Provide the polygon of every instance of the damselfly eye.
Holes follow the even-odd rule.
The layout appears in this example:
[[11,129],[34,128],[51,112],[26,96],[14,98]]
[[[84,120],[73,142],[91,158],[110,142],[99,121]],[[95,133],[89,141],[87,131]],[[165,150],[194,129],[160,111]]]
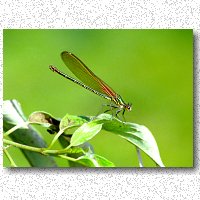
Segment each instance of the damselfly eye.
[[128,111],[131,111],[132,109],[132,104],[128,104],[126,108],[127,108]]

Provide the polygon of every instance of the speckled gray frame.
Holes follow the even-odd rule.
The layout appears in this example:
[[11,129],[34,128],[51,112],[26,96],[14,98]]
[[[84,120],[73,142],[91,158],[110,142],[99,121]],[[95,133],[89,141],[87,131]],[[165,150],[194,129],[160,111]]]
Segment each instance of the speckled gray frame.
[[[15,1],[8,0],[4,1],[0,1],[0,22],[1,28],[88,28],[190,28],[194,28],[194,168],[167,168],[141,169],[137,168],[97,169],[80,168],[52,169],[38,169],[30,168],[4,169],[1,160],[0,185],[1,183],[0,196],[4,199],[61,199],[164,199],[200,199],[200,192],[199,154],[200,150],[199,146],[200,104],[199,92],[200,82],[200,22],[199,18],[200,14],[200,3],[198,0],[192,1],[182,1],[178,0],[170,1],[152,1],[148,0],[144,1],[96,0],[56,1],[33,0]],[[3,30],[1,30],[0,46],[1,50],[0,89],[1,87],[0,106],[2,114],[2,102],[3,78],[2,37]],[[2,119],[1,121],[0,131],[2,134]],[[2,149],[0,154],[2,158]]]

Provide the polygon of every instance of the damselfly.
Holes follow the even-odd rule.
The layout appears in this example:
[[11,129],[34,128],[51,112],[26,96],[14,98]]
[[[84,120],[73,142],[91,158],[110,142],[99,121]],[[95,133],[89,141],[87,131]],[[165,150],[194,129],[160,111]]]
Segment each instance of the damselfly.
[[80,81],[77,80],[62,72],[52,65],[48,67],[54,72],[55,72],[79,85],[88,90],[104,98],[109,100],[115,104],[109,104],[110,108],[109,110],[117,109],[116,112],[116,117],[118,113],[122,111],[123,116],[125,111],[125,110],[130,111],[131,111],[132,104],[126,104],[123,100],[119,94],[118,94],[110,87],[103,81],[92,72],[81,60],[71,53],[66,51],[65,51],[61,53],[61,57],[65,64],[70,70]]

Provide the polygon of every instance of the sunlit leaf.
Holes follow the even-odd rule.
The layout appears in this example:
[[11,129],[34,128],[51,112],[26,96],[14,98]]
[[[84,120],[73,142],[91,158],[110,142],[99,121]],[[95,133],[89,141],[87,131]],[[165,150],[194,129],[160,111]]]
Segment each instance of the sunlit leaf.
[[115,166],[112,162],[105,158],[96,154],[90,154],[82,156],[77,159],[77,162],[83,165],[90,167],[113,167]]
[[93,121],[91,122],[85,123],[80,127],[76,130],[72,136],[70,144],[70,146],[76,146],[82,144],[87,141],[94,137],[101,129],[102,128],[102,124],[97,122],[100,122],[98,121]]
[[125,139],[136,146],[142,150],[158,165],[162,167],[164,167],[164,166],[160,157],[159,151],[157,145],[157,144],[152,134],[149,130],[149,129],[142,125],[137,125],[139,124],[121,122],[121,121],[115,118],[111,119],[113,120],[108,120],[110,119],[110,115],[106,114],[103,114],[98,117],[101,122],[104,118],[103,129],[107,131],[111,132]]

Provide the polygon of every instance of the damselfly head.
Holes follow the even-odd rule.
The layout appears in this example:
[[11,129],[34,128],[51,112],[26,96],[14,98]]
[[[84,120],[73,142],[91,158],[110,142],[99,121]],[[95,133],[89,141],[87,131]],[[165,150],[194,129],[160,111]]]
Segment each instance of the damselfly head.
[[132,105],[133,104],[130,103],[126,104],[125,108],[127,111],[131,111],[132,109]]

